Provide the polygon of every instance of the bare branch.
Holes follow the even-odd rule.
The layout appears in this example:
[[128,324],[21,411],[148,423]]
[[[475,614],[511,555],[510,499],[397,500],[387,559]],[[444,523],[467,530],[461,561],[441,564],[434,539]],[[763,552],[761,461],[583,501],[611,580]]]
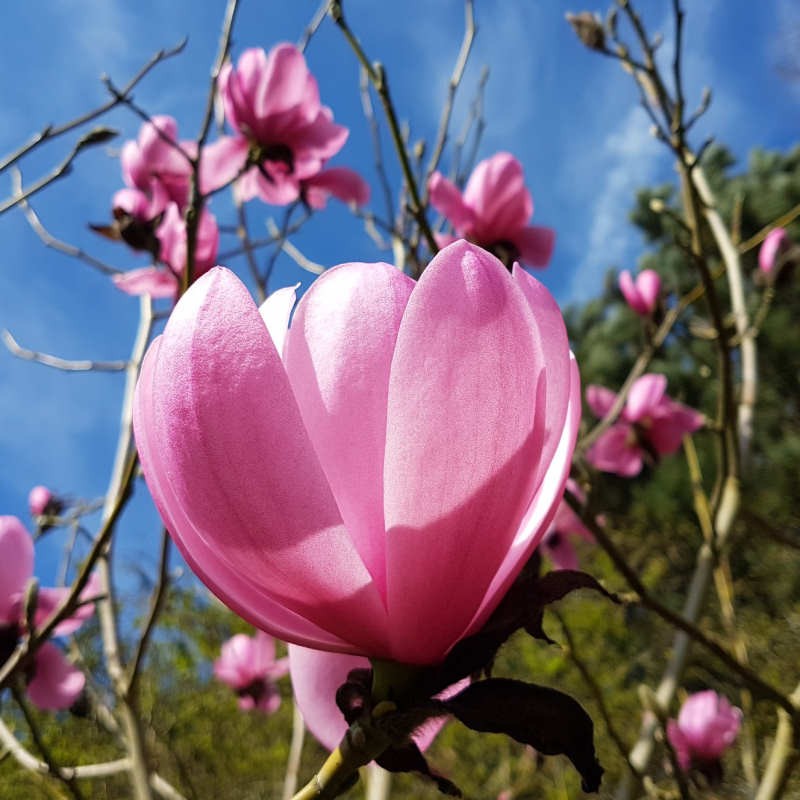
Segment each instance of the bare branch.
[[268,218],[266,223],[269,232],[279,243],[280,249],[293,259],[298,266],[312,274],[319,275],[325,271],[326,267],[310,260],[294,245],[293,245],[277,226],[272,218]]
[[87,371],[110,372],[124,371],[127,367],[127,362],[123,361],[108,362],[85,360],[69,360],[48,354],[21,347],[13,336],[7,329],[3,329],[0,333],[4,344],[11,354],[18,358],[31,361],[64,371],[83,372]]

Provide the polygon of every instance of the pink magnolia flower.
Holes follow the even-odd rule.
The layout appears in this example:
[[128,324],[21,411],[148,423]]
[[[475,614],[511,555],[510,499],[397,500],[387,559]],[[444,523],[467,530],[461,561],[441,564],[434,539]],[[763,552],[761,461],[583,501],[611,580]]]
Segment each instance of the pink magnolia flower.
[[286,675],[289,669],[288,658],[276,659],[275,639],[265,633],[258,631],[252,637],[245,634],[237,634],[223,644],[220,657],[214,662],[214,675],[235,690],[239,697],[239,706],[243,711],[256,709],[267,713],[274,713],[280,706],[281,700],[276,681]]
[[[112,280],[119,289],[131,295],[149,294],[152,298],[175,298],[179,288],[179,278],[185,272],[187,256],[186,223],[176,204],[171,202],[165,210],[163,218],[156,231],[160,246],[160,259],[169,269],[152,266],[132,270],[112,276]],[[219,245],[219,232],[215,217],[204,208],[199,216],[193,274],[193,280],[205,273],[215,264]]]
[[[236,67],[228,63],[220,73],[218,84],[227,120],[236,132],[235,136],[222,138],[204,151],[202,171],[204,187],[216,188],[238,177],[236,188],[239,198],[245,201],[257,196],[271,204],[284,205],[300,198],[302,184],[320,173],[325,163],[342,148],[348,135],[348,129],[333,122],[333,111],[321,104],[317,81],[308,69],[304,56],[293,44],[284,43],[276,46],[267,54],[261,49],[248,49],[241,56]],[[328,177],[327,192],[338,196],[337,191],[350,193],[347,187],[353,182],[352,175],[334,174]],[[242,174],[248,163],[256,164]]]
[[[289,666],[295,700],[304,720],[306,726],[324,747],[332,751],[338,746],[348,727],[343,715],[335,701],[336,691],[346,681],[350,671],[359,668],[369,669],[371,665],[367,657],[314,650],[290,644],[288,648],[289,654]],[[422,751],[427,749],[446,722],[446,716],[429,720],[417,730],[412,738]],[[441,697],[447,698],[457,693],[469,684],[468,679],[459,682],[442,693]]]
[[[19,520],[12,516],[0,516],[0,664],[8,660],[24,630],[24,594],[29,580],[33,574],[34,549],[32,539]],[[47,641],[36,652],[34,662],[27,676],[27,692],[32,702],[42,710],[57,710],[70,707],[82,692],[85,682],[85,675],[69,663],[56,645]],[[64,588],[41,588],[38,592],[34,621],[36,625],[42,624],[63,600],[70,589]],[[72,615],[59,623],[53,632],[57,637],[73,633],[93,612],[93,606],[87,603],[79,607]],[[88,601],[98,594],[96,581],[92,578],[82,593],[82,599]]]
[[[511,153],[501,152],[478,163],[469,179],[463,195],[454,184],[437,171],[430,177],[429,188],[430,203],[450,221],[457,234],[492,252],[509,265],[515,261],[534,267],[545,267],[550,260],[555,240],[555,232],[551,228],[527,225],[533,213],[533,199],[525,186],[522,165]],[[452,241],[452,237],[440,236],[440,244],[444,245]]]
[[[679,448],[684,434],[691,433],[703,426],[704,418],[701,413],[669,398],[666,394],[667,379],[664,375],[651,373],[642,376],[632,386],[619,420],[600,436],[586,454],[587,460],[598,469],[627,477],[635,476],[641,471],[645,458],[656,460],[661,456],[674,453]],[[617,397],[610,389],[591,384],[586,391],[586,399],[594,415],[600,418],[606,417]]]
[[779,255],[789,244],[788,234],[784,228],[779,227],[770,231],[763,241],[759,250],[758,258],[759,268],[762,272],[768,275],[772,273]]
[[170,202],[176,203],[180,209],[184,208],[188,200],[192,168],[188,159],[180,150],[192,158],[196,153],[196,143],[188,141],[178,142],[176,121],[171,116],[159,115],[142,125],[137,140],[126,142],[121,151],[122,176],[127,188],[116,193],[112,202],[113,209],[119,208],[139,220],[150,220],[162,213]]
[[[594,538],[573,509],[562,499],[542,542],[542,549],[550,558],[557,569],[576,570],[579,566],[577,554],[571,540],[574,536],[593,543]],[[585,504],[585,494],[573,478],[568,478],[565,488],[581,502]]]
[[302,196],[310,207],[319,210],[323,209],[326,205],[328,197],[332,196],[347,204],[359,206],[365,205],[369,202],[370,194],[370,187],[355,171],[342,167],[333,167],[322,171],[301,182],[301,190]]
[[28,497],[28,503],[30,514],[34,517],[39,517],[59,513],[62,507],[62,503],[60,499],[56,497],[50,489],[42,485],[37,485],[30,490]]
[[[479,629],[500,601],[548,527],[566,481],[579,420],[579,380],[559,309],[545,288],[518,267],[511,275],[495,257],[461,240],[438,253],[417,283],[389,264],[344,264],[323,274],[304,295],[278,348],[244,285],[229,271],[215,268],[193,285],[179,302],[145,360],[136,395],[134,421],[138,449],[152,495],[176,543],[195,572],[232,610],[281,639],[304,646],[418,664],[437,664],[457,641]],[[287,303],[279,302],[276,311],[288,321]]]
[[677,720],[669,720],[667,724],[667,735],[682,769],[688,771],[691,766],[719,760],[723,754],[736,740],[741,725],[742,713],[740,709],[732,706],[726,698],[711,690],[707,690],[689,696],[683,704]]
[[642,316],[650,316],[657,306],[661,285],[660,276],[654,270],[646,269],[639,273],[634,281],[629,271],[625,270],[619,274],[619,287],[627,303],[634,312]]

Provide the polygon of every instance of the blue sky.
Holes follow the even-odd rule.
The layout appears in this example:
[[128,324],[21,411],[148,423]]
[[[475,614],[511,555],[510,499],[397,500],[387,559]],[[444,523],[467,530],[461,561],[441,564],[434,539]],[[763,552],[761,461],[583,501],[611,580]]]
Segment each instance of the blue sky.
[[[587,299],[599,290],[607,267],[633,267],[644,245],[625,220],[637,187],[671,179],[670,156],[650,136],[631,81],[614,63],[584,50],[564,21],[565,10],[582,10],[553,0],[478,0],[478,35],[456,108],[454,130],[458,131],[483,64],[491,66],[484,107],[487,126],[479,157],[510,149],[523,163],[536,206],[534,221],[557,229],[557,246],[551,266],[539,275],[562,303]],[[0,37],[3,67],[0,71],[0,153],[13,149],[48,122],[61,122],[107,99],[98,75],[106,72],[121,86],[153,52],[188,36],[185,54],[160,66],[135,92],[136,101],[150,112],[176,116],[182,137],[192,138],[199,125],[225,3],[100,0],[33,0],[6,6]],[[104,492],[117,430],[122,376],[103,374],[66,374],[16,360],[0,349],[0,448],[6,465],[0,477],[0,512],[26,517],[26,491],[38,482],[77,496],[92,497]],[[784,150],[797,143],[799,84],[786,81],[777,69],[800,18],[792,0],[756,4],[745,0],[687,1],[685,72],[689,102],[698,102],[703,85],[713,87],[714,103],[696,132],[695,144],[712,134],[743,160],[754,145]],[[121,359],[128,355],[139,305],[85,265],[43,248],[18,211],[0,217],[0,322],[25,346],[70,358]],[[385,63],[399,115],[411,124],[412,138],[434,138],[450,72],[461,43],[464,10],[460,0],[406,0],[402,3],[347,0],[344,10],[370,56]],[[33,206],[54,234],[121,267],[143,266],[146,261],[89,233],[87,223],[107,220],[110,197],[122,185],[115,150],[138,131],[140,121],[123,108],[105,120],[124,134],[107,149],[99,148],[81,157],[72,176],[38,197]],[[368,131],[361,112],[355,59],[337,29],[326,20],[306,53],[319,82],[322,99],[352,133],[335,163],[357,168],[372,183],[376,208],[381,208]],[[297,40],[318,5],[317,1],[242,0],[232,51]],[[390,257],[377,252],[358,222],[333,203],[295,240],[308,257],[325,265]],[[150,565],[155,518],[142,491],[123,527],[122,552],[145,568]],[[21,164],[27,181],[49,169],[68,150],[68,136],[43,148]],[[651,30],[663,30],[667,49],[672,41],[669,2],[644,0],[638,4]],[[276,285],[302,280],[305,289],[312,277],[282,260]],[[249,215],[257,232],[268,215],[280,220],[281,210],[254,203]],[[41,549],[42,573],[52,573],[58,542]],[[213,202],[220,223],[233,219],[221,197]],[[0,176],[0,195],[9,193],[8,176]],[[391,151],[386,149],[391,175],[398,175]]]

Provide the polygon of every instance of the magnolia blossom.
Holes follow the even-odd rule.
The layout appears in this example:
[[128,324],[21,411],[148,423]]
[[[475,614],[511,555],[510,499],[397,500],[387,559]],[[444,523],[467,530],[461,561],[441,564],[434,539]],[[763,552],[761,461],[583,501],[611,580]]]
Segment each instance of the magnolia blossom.
[[239,706],[243,711],[256,709],[267,713],[273,713],[279,708],[281,700],[276,681],[286,675],[289,669],[288,658],[276,659],[275,639],[267,634],[259,631],[252,637],[245,634],[237,634],[223,644],[220,657],[214,662],[214,675],[235,690],[239,697]]
[[619,287],[626,301],[632,310],[642,316],[648,316],[652,314],[657,305],[661,286],[660,276],[654,270],[646,269],[639,273],[634,281],[629,271],[625,270],[620,273],[619,280]]
[[[571,539],[577,537],[592,543],[594,539],[591,533],[565,499],[562,499],[542,542],[542,549],[550,558],[557,569],[563,569],[574,570],[578,568],[578,557]],[[569,478],[566,484],[566,489],[582,503],[585,503],[585,494],[573,479]]]
[[[641,376],[631,388],[619,420],[601,435],[586,454],[587,460],[597,469],[627,477],[636,476],[641,470],[645,459],[657,460],[660,456],[672,454],[679,448],[684,435],[695,431],[703,425],[705,419],[701,413],[669,398],[666,394],[667,379],[664,375],[651,373]],[[608,414],[616,399],[615,393],[601,386],[589,385],[586,391],[586,399],[595,416],[602,418]]]
[[302,52],[292,44],[284,43],[276,46],[267,55],[263,49],[248,49],[241,56],[236,67],[229,63],[224,66],[219,76],[218,85],[226,117],[237,135],[222,138],[204,150],[202,165],[202,180],[204,187],[215,188],[237,178],[236,189],[239,198],[245,201],[257,196],[270,204],[285,205],[303,196],[304,190],[312,193],[307,199],[312,208],[324,205],[324,198],[331,194],[348,202],[366,202],[370,189],[356,173],[343,167],[322,172],[325,162],[341,150],[348,136],[348,129],[334,122],[331,109],[321,104],[317,82],[309,70]]
[[741,725],[742,713],[740,709],[732,706],[726,698],[711,690],[706,690],[689,696],[683,704],[677,720],[669,720],[667,724],[667,735],[682,769],[688,771],[691,767],[719,760],[727,748],[731,746],[736,739]]
[[[175,298],[178,292],[180,276],[185,272],[187,259],[186,223],[176,203],[170,203],[165,210],[162,220],[155,232],[160,246],[160,259],[168,269],[152,266],[132,270],[112,276],[112,280],[119,289],[131,295],[149,294],[152,298]],[[219,232],[215,217],[204,208],[199,216],[192,277],[195,279],[209,270],[216,263],[219,241]]]
[[[501,152],[478,163],[470,177],[463,193],[450,181],[437,171],[430,177],[429,188],[430,203],[450,221],[457,234],[492,252],[509,265],[515,261],[534,267],[545,267],[550,260],[555,240],[555,232],[551,228],[527,225],[533,213],[533,199],[525,186],[522,165],[511,153]],[[438,236],[440,246],[449,243],[454,237]]]
[[192,157],[196,154],[196,143],[188,141],[178,142],[176,121],[170,116],[158,115],[142,125],[136,141],[129,141],[124,144],[121,153],[122,176],[127,188],[121,190],[116,193],[112,202],[113,209],[121,209],[134,218],[144,221],[152,220],[164,211],[170,202],[175,202],[183,210],[188,200],[192,168],[187,156]]
[[[305,725],[324,747],[332,751],[338,746],[348,727],[343,715],[335,701],[337,689],[345,682],[351,669],[370,669],[371,665],[367,657],[314,650],[295,645],[289,645],[289,666],[295,700],[304,720]],[[413,739],[422,752],[428,748],[447,720],[445,716],[427,720],[414,734]],[[441,695],[446,698],[467,687],[469,680],[459,682]]]
[[286,292],[261,315],[243,284],[229,271],[216,267],[194,284],[176,305],[163,334],[150,346],[133,402],[135,434],[147,482],[166,525],[188,563],[215,594],[240,615],[279,638],[303,646],[418,664],[438,664],[458,640],[482,627],[543,536],[555,512],[569,470],[580,414],[579,380],[559,308],[544,287],[518,267],[511,274],[488,252],[462,241],[440,251],[417,283],[389,264],[344,264],[323,274],[304,295],[286,331],[293,296]]
[[759,250],[758,259],[759,269],[764,273],[768,275],[772,273],[780,254],[789,244],[788,234],[784,228],[778,227],[770,231],[764,239]]
[[[20,637],[24,632],[25,621],[24,596],[27,584],[33,574],[34,549],[32,539],[19,520],[12,516],[0,516],[0,664],[6,661],[15,648]],[[46,642],[37,649],[31,669],[26,674],[28,695],[35,705],[44,710],[66,709],[73,704],[82,691],[85,683],[85,675],[69,663],[56,645]],[[39,588],[33,622],[38,626],[48,619],[69,592],[69,588]],[[71,635],[93,612],[93,606],[85,602],[69,617],[61,621],[54,630],[54,636]],[[95,580],[91,579],[82,593],[82,600],[89,600],[98,594]]]
[[37,485],[30,490],[28,497],[28,505],[30,513],[33,517],[39,517],[54,514],[58,514],[62,506],[60,499],[56,497],[50,489],[42,485]]

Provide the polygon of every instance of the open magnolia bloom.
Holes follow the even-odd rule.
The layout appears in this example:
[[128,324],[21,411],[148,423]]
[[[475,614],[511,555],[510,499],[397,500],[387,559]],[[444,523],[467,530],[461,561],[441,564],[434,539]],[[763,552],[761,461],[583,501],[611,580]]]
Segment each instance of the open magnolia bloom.
[[[20,521],[14,516],[0,516],[0,666],[10,656],[25,630],[25,614],[24,603],[26,587],[33,574],[34,550],[32,539]],[[68,708],[77,700],[85,685],[85,675],[69,663],[56,645],[46,641],[37,650],[31,667],[26,673],[27,692],[32,702],[41,710],[55,710]],[[37,593],[33,621],[38,626],[45,622],[69,593],[69,588],[40,588]],[[85,602],[69,617],[61,621],[54,629],[54,636],[65,636],[74,632],[94,612],[94,605]],[[81,599],[87,601],[99,594],[95,579],[91,579],[82,592]]]
[[648,316],[652,314],[657,305],[661,288],[661,280],[659,274],[653,270],[647,269],[639,273],[634,280],[628,270],[622,271],[619,276],[619,288],[629,306],[633,311],[641,316]]
[[253,624],[279,638],[305,646],[419,665],[439,663],[458,641],[479,629],[496,607],[542,537],[556,509],[568,473],[580,412],[579,380],[559,309],[545,288],[519,268],[510,275],[492,255],[461,240],[438,253],[417,283],[389,264],[344,264],[319,277],[302,299],[287,333],[288,306],[282,308],[284,324],[270,323],[281,345],[278,349],[244,285],[228,270],[215,268],[188,290],[146,357],[135,398],[134,426],[145,477],[166,525],[189,564],[220,599]]

